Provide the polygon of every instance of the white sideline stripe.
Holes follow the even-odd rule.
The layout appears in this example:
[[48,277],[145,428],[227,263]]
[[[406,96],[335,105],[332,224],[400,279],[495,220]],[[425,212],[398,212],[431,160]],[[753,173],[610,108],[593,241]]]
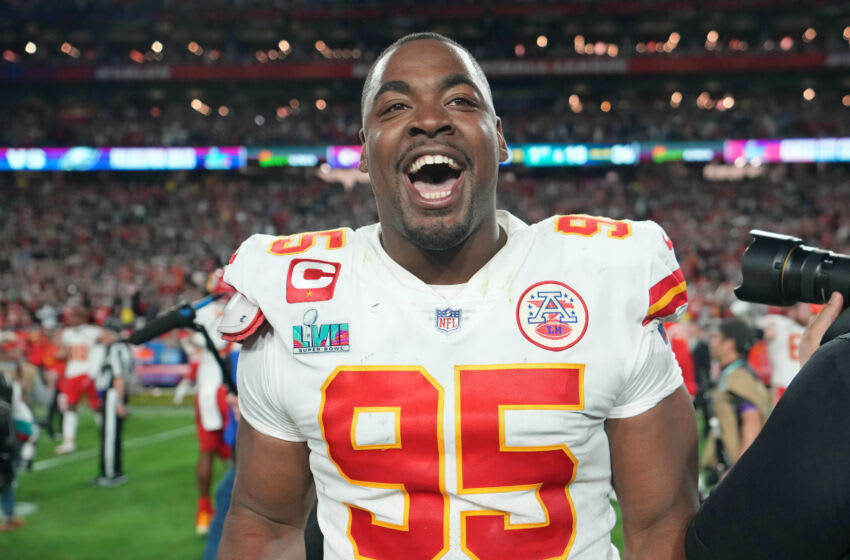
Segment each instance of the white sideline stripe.
[[[127,440],[124,444],[124,449],[131,449],[176,438],[191,433],[195,431],[195,425],[189,425],[162,432],[148,436]],[[39,472],[57,466],[92,458],[98,456],[100,451],[98,447],[58,457],[38,461],[33,464],[33,472]]]

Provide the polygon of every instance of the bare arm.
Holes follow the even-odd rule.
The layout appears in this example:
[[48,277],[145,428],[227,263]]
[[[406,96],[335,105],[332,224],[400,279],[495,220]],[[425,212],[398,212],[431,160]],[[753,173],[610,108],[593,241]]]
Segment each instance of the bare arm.
[[230,508],[225,522],[218,556],[219,560],[258,559],[277,559],[296,560],[305,558],[303,535],[305,523],[314,501],[313,485],[308,463],[309,451],[306,443],[288,442],[264,435],[255,430],[244,419],[239,425],[237,436],[236,475]]
[[610,441],[613,483],[622,510],[625,557],[630,560],[663,560],[684,559],[684,537],[688,524],[698,507],[697,480],[697,434],[694,409],[683,385],[651,409],[634,417],[622,419],[611,419],[606,422],[606,431]]

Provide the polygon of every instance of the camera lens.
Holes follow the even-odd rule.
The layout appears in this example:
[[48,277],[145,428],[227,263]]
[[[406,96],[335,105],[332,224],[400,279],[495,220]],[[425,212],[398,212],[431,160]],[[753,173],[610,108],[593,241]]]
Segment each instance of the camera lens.
[[789,305],[795,302],[825,303],[833,291],[840,291],[847,301],[850,294],[850,256],[803,245],[803,239],[759,230],[752,230],[753,241],[744,254],[742,261],[743,282],[734,292],[740,300],[771,305]]

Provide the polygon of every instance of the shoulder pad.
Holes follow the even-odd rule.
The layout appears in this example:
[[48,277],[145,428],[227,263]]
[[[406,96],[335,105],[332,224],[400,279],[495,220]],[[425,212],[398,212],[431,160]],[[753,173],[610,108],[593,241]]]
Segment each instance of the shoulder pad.
[[223,339],[232,342],[241,342],[253,334],[263,323],[265,318],[258,304],[251,303],[242,293],[237,293],[228,301],[218,327],[219,332]]

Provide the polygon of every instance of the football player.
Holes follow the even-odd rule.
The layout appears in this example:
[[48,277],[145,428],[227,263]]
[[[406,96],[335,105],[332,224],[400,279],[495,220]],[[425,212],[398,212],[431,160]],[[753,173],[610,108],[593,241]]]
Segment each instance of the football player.
[[498,166],[510,156],[485,75],[467,50],[443,36],[427,33],[408,36],[391,45],[375,62],[364,85],[361,169],[370,176],[381,223],[355,230],[343,229],[279,237],[257,235],[244,242],[226,271],[225,280],[239,292],[228,305],[220,328],[230,339],[244,341],[239,364],[239,397],[243,419],[238,430],[236,481],[218,558],[304,558],[303,531],[315,487],[326,558],[617,558],[609,536],[617,517],[608,497],[615,489],[622,512],[625,547],[632,558],[682,559],[684,530],[697,505],[696,427],[692,405],[660,322],[683,313],[687,303],[685,285],[670,242],[658,224],[583,216],[557,216],[531,226],[495,207]]
[[[216,357],[208,350],[203,334],[195,332],[183,340],[188,344],[190,353],[196,355],[198,364],[196,376],[195,415],[199,449],[199,454],[196,466],[196,480],[198,488],[198,495],[195,527],[197,535],[207,535],[214,512],[210,492],[214,461],[216,457],[226,461],[230,458],[232,449],[223,439],[224,421],[227,415],[228,406],[226,402],[227,391],[222,381],[222,372]],[[217,328],[223,312],[224,303],[220,298],[199,309],[194,322],[204,327],[214,343],[218,352],[223,355],[228,354],[231,344],[221,338]],[[218,269],[210,275],[206,287],[208,293],[232,294],[233,290],[220,280],[224,271]]]
[[54,450],[58,454],[72,453],[76,448],[75,442],[78,423],[77,408],[82,396],[86,397],[89,406],[94,412],[101,408],[94,382],[103,358],[104,348],[101,342],[105,331],[100,327],[87,323],[87,313],[82,307],[72,306],[65,310],[65,326],[60,335],[61,347],[59,359],[66,359],[64,376],[60,383],[59,408],[63,411],[62,426],[63,442]]
[[776,313],[769,313],[763,317],[759,323],[764,332],[764,339],[767,344],[767,352],[771,367],[771,387],[773,391],[773,399],[774,405],[782,395],[800,368],[799,348],[802,335],[806,326],[815,314],[810,303],[797,303],[787,309],[787,315]]

